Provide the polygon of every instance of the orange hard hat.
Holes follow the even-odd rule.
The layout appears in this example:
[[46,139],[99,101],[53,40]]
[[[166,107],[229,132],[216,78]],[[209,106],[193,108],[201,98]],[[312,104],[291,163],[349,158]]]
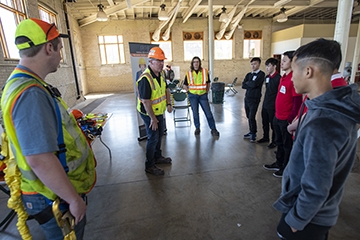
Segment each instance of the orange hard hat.
[[79,119],[83,117],[83,115],[84,115],[82,111],[78,109],[73,109],[71,112],[75,118],[75,119]]
[[149,58],[160,60],[165,60],[166,58],[163,50],[159,47],[155,47],[151,48],[149,52],[148,57]]

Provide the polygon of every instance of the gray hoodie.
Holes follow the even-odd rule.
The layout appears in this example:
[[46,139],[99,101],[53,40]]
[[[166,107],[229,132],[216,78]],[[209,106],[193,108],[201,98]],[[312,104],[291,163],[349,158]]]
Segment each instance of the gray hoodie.
[[339,88],[328,92],[318,97],[311,100],[307,100],[305,103],[308,108],[308,112],[304,117],[297,131],[296,137],[288,164],[284,171],[282,181],[282,192],[279,198],[273,205],[276,210],[286,214],[285,220],[288,225],[298,230],[303,230],[306,225],[310,223],[325,226],[331,226],[335,225],[339,214],[339,206],[343,194],[345,182],[353,165],[356,156],[357,140],[357,123],[360,123],[360,96],[357,91],[357,84]]

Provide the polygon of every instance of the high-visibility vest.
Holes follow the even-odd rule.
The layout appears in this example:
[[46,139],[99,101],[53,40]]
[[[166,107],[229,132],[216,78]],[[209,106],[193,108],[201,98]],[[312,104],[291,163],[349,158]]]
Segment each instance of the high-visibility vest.
[[[16,161],[21,173],[21,189],[23,193],[39,193],[51,200],[56,199],[56,194],[41,182],[28,164],[25,157],[22,153],[12,119],[12,114],[13,107],[19,97],[23,92],[31,87],[38,87],[42,89],[52,97],[45,87],[47,84],[33,73],[25,72],[30,77],[8,78],[10,79],[6,84],[3,91],[1,99],[1,105],[5,129],[12,149],[14,153]],[[66,148],[66,162],[69,170],[67,173],[68,178],[78,193],[81,194],[89,192],[95,184],[96,178],[95,166],[96,166],[94,155],[85,137],[73,116],[68,113],[68,108],[64,101],[58,96],[56,100],[59,106],[61,117],[64,141]],[[11,75],[25,71],[21,69],[16,68]]]
[[200,95],[202,95],[206,93],[207,84],[208,72],[209,71],[204,68],[202,68],[202,71],[198,71],[198,73],[195,72],[197,71],[191,71],[187,72],[188,88],[190,93]]
[[[166,84],[163,70],[160,75],[161,87],[160,85],[157,80],[157,79],[152,77],[151,74],[150,70],[147,68],[142,74],[138,80],[137,79],[136,85],[138,88],[138,84],[140,80],[144,77],[147,79],[150,85],[151,89],[151,97],[150,99],[152,103],[152,109],[153,111],[156,116],[163,115],[166,110]],[[139,95],[138,93],[137,109],[140,113],[144,114],[146,113],[141,112],[141,100]],[[145,114],[148,115],[148,113]]]

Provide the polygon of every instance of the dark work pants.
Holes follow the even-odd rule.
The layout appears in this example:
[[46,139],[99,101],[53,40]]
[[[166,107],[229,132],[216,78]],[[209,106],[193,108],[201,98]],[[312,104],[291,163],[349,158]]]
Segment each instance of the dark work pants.
[[248,119],[249,126],[249,130],[252,134],[256,134],[257,130],[256,117],[256,115],[260,101],[260,99],[250,99],[246,98],[244,99],[246,116]]
[[278,236],[282,239],[285,240],[327,240],[328,238],[328,234],[329,230],[331,227],[322,226],[314,224],[308,223],[302,231],[298,231],[294,233],[292,231],[290,226],[286,223],[284,219],[286,215],[287,214],[283,214],[277,227],[277,232],[282,236]]
[[281,170],[285,168],[289,160],[290,154],[292,147],[293,142],[292,137],[288,131],[287,132],[288,121],[286,120],[280,120],[275,117],[274,116],[273,125],[274,129],[276,138],[277,150],[276,155],[276,159],[277,165],[281,167]]
[[149,168],[155,165],[155,159],[162,157],[161,144],[162,137],[164,133],[164,120],[163,115],[156,116],[156,117],[158,121],[158,126],[157,130],[153,130],[149,127],[151,122],[151,121],[150,117],[146,115],[140,114],[140,115],[144,122],[146,127],[147,136],[148,136],[147,140],[146,151],[146,157],[145,168]]
[[273,121],[275,114],[275,109],[272,109],[262,108],[262,113],[261,111],[262,119],[263,137],[263,138],[267,139],[271,139],[269,137],[270,126],[271,127],[272,133],[271,142],[274,142],[275,144],[275,133],[273,125]]

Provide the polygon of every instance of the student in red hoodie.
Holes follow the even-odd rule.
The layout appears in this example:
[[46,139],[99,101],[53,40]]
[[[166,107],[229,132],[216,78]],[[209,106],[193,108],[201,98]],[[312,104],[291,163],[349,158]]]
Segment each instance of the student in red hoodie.
[[288,132],[287,127],[293,120],[296,116],[298,112],[302,102],[302,95],[296,93],[292,80],[292,73],[291,64],[293,56],[294,51],[288,51],[283,54],[284,55],[281,64],[281,69],[286,72],[284,74],[281,78],[275,103],[275,116],[273,124],[276,138],[277,151],[276,152],[276,162],[270,164],[266,164],[262,166],[267,170],[277,171],[272,174],[276,177],[282,177],[282,173],[288,162],[293,142],[291,134]]

